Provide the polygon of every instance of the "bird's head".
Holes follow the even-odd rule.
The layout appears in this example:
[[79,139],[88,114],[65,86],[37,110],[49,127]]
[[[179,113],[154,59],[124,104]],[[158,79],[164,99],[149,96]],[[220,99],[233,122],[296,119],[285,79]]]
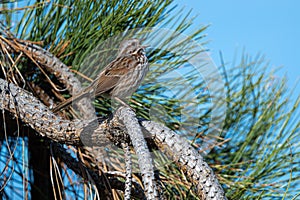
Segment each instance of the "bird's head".
[[144,50],[147,46],[140,45],[140,41],[137,39],[130,39],[122,41],[119,47],[118,53],[118,57],[122,55],[125,55],[134,53],[140,50],[141,49],[143,49]]

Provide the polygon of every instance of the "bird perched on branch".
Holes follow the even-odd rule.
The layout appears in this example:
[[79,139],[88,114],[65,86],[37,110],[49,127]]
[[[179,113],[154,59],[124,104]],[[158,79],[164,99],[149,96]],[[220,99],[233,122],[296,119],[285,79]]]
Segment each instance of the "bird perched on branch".
[[111,62],[104,68],[93,82],[80,93],[64,101],[54,108],[52,112],[56,112],[67,107],[74,101],[79,100],[85,97],[91,97],[91,95],[98,97],[104,94],[108,94],[110,97],[115,98],[119,100],[123,100],[131,96],[134,91],[138,88],[148,71],[148,60],[146,56],[145,50],[146,46],[141,45],[139,39],[130,39],[128,40],[124,40],[120,45],[116,59]]

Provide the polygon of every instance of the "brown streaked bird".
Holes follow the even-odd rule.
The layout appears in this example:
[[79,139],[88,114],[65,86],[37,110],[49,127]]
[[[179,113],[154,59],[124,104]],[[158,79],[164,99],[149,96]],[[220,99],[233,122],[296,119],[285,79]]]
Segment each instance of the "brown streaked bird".
[[74,101],[93,95],[96,97],[98,97],[104,94],[107,94],[113,98],[119,99],[123,100],[132,95],[139,86],[148,71],[148,60],[146,56],[145,49],[148,46],[141,46],[139,39],[131,39],[127,40],[124,40],[120,45],[118,52],[117,58],[110,63],[104,68],[93,82],[80,93],[64,101],[54,108],[52,112],[56,112],[70,105]]

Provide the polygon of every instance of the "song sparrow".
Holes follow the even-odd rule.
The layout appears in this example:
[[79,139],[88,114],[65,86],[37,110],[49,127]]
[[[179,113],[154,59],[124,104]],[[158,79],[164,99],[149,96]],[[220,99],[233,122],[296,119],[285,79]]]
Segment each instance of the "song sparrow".
[[140,45],[139,39],[130,39],[122,42],[119,48],[117,58],[110,63],[104,68],[93,82],[80,93],[70,98],[63,102],[53,109],[53,112],[56,112],[70,105],[72,102],[94,94],[96,98],[97,97],[104,94],[107,94],[112,97],[123,100],[132,95],[138,87],[142,81],[148,71],[148,60],[146,56],[145,51],[146,46]]

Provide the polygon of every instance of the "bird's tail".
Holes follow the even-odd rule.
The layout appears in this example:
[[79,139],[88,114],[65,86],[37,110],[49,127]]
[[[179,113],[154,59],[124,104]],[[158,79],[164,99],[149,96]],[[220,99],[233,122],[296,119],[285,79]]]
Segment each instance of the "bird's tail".
[[56,113],[61,110],[67,107],[73,102],[77,101],[83,98],[88,96],[88,93],[85,93],[78,95],[70,98],[62,102],[51,110],[55,113]]

